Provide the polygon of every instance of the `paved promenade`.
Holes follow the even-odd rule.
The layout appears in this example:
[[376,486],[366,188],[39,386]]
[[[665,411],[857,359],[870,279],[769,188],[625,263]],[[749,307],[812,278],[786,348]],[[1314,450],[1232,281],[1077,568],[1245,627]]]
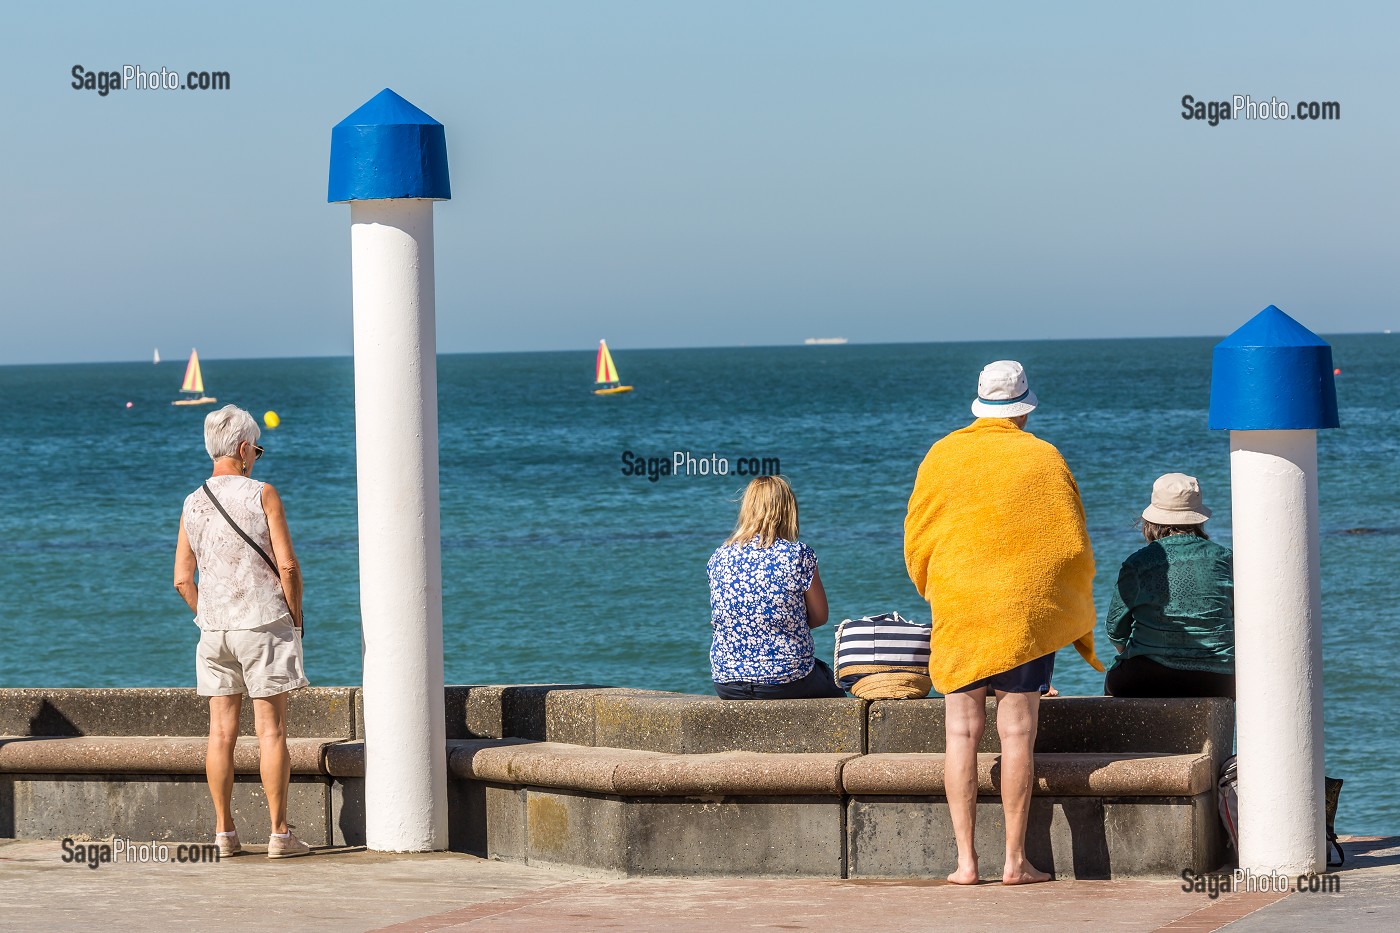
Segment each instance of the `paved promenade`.
[[1222,893],[1216,900],[1171,881],[1067,881],[1011,890],[994,883],[964,889],[933,881],[871,881],[699,879],[607,879],[447,854],[388,856],[356,849],[322,850],[307,858],[274,862],[251,853],[215,864],[64,864],[60,842],[0,840],[0,930],[65,931],[115,930],[390,931],[409,933],[466,930],[519,931],[655,931],[814,930],[941,931],[1075,930],[1203,933],[1227,927],[1231,931],[1393,931],[1400,912],[1400,837],[1356,837],[1347,842],[1348,862],[1337,893]]

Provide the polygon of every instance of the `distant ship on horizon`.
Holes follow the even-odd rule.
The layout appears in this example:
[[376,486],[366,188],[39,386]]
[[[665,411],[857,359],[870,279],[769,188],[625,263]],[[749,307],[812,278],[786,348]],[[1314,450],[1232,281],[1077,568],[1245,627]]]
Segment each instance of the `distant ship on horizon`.
[[804,345],[840,345],[848,343],[848,339],[844,337],[809,337],[804,340]]

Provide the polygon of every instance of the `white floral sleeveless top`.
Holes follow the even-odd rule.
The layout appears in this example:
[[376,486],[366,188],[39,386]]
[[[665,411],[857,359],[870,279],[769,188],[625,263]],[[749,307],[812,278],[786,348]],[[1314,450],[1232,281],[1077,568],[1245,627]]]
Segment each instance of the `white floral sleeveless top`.
[[[198,564],[198,608],[195,622],[205,632],[256,629],[290,616],[278,576],[249,544],[239,536],[201,488],[188,495],[184,503],[182,521]],[[274,560],[267,518],[260,499],[264,483],[239,475],[210,477],[207,484],[232,519]]]

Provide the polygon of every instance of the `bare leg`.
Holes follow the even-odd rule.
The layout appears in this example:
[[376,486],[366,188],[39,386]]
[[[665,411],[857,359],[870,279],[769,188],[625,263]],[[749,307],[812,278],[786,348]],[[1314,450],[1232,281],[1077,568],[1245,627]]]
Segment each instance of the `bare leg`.
[[946,880],[956,884],[976,884],[978,880],[978,858],[974,841],[977,794],[977,747],[982,738],[986,723],[985,705],[986,689],[982,688],[971,692],[948,694],[945,698],[945,794],[948,800],[958,853],[958,867]]
[[286,804],[290,775],[290,763],[286,740],[285,720],[288,694],[284,693],[271,697],[253,699],[254,715],[260,753],[260,773],[269,808],[272,834],[283,834],[287,832]]
[[1025,855],[1025,841],[1034,777],[1033,753],[1038,721],[1039,692],[1011,693],[997,691],[997,725],[1001,746],[1001,794],[1004,812],[1006,835],[1006,851],[1003,884],[1026,884],[1050,880],[1050,875],[1039,870],[1028,861]]
[[209,697],[210,725],[206,757],[206,775],[216,816],[216,832],[231,832],[235,830],[231,809],[231,797],[234,780],[233,754],[238,733],[242,695]]

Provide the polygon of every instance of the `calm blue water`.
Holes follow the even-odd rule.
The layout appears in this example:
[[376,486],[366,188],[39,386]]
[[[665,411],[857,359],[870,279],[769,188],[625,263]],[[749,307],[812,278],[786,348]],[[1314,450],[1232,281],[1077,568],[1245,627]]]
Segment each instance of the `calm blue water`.
[[[624,477],[621,454],[778,457],[800,500],[803,537],[818,555],[834,618],[894,609],[914,618],[928,616],[902,565],[902,519],[915,470],[930,442],[965,423],[977,371],[989,359],[1022,359],[1043,402],[1028,427],[1060,448],[1080,482],[1099,565],[1097,593],[1102,615],[1119,561],[1141,543],[1133,524],[1158,474],[1175,469],[1201,477],[1216,538],[1229,543],[1228,439],[1205,429],[1212,339],[1158,340],[614,351],[633,394],[606,399],[590,395],[593,348],[571,353],[447,356],[439,361],[446,670],[449,683],[587,682],[707,693],[708,597],[703,566],[734,520],[741,480],[733,476]],[[0,686],[192,686],[195,626],[170,583],[180,502],[209,472],[201,436],[204,409],[173,408],[184,360],[173,362],[0,368]],[[1344,428],[1320,434],[1328,773],[1345,778],[1339,829],[1400,833],[1400,790],[1390,777],[1400,746],[1400,619],[1394,573],[1400,564],[1400,497],[1395,489],[1400,440],[1400,337],[1346,336],[1334,339]],[[317,685],[360,682],[352,364],[349,359],[212,361],[203,365],[208,392],[258,413],[274,408],[283,426],[262,436],[268,454],[255,471],[283,493],[307,584],[307,673]],[[1055,684],[1065,693],[1100,693],[1102,680],[1070,651],[1060,655]],[[818,631],[820,649],[830,660],[830,627]]]

